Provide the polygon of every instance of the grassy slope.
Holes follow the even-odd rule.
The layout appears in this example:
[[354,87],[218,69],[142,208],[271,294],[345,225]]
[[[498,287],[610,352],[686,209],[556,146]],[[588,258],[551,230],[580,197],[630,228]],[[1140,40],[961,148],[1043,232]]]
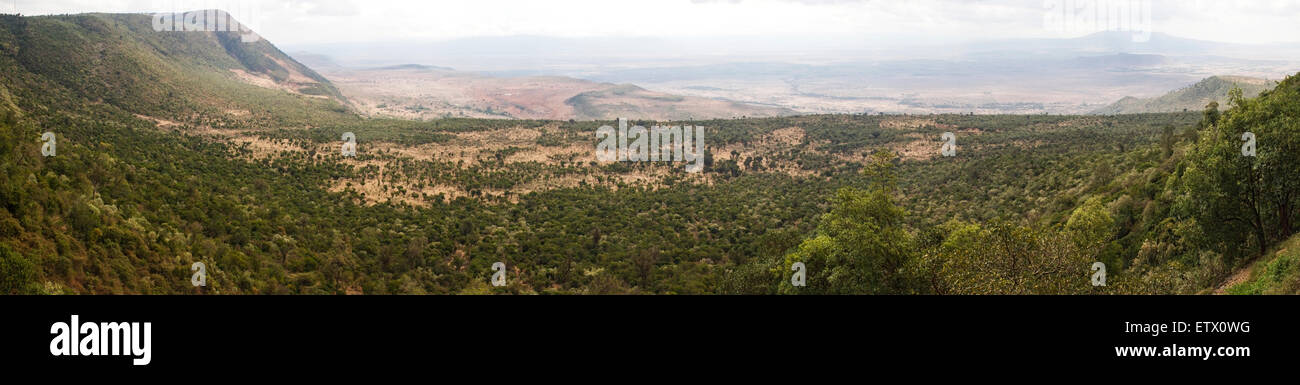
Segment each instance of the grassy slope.
[[1241,88],[1245,97],[1250,98],[1258,96],[1262,91],[1271,88],[1274,84],[1263,79],[1231,76],[1215,76],[1203,80],[1191,86],[1177,90],[1156,98],[1146,99],[1127,97],[1109,106],[1094,112],[1096,114],[1125,114],[1193,111],[1200,111],[1212,101],[1217,102],[1222,106],[1227,106],[1229,92],[1234,88]]
[[1247,280],[1227,288],[1227,293],[1238,295],[1279,294],[1300,294],[1300,235],[1297,235],[1275,247],[1275,250],[1260,258],[1249,267],[1249,275]]

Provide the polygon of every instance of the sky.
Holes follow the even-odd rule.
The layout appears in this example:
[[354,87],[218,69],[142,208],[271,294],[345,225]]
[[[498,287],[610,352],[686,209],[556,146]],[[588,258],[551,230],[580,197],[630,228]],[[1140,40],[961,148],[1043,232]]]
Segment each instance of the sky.
[[[914,44],[1016,38],[1075,37],[1102,30],[1112,21],[1125,30],[1145,30],[1196,39],[1240,43],[1300,42],[1300,0],[807,0],[304,0],[2,0],[1,12],[31,15],[92,12],[149,12],[213,8],[227,9],[273,43],[288,45],[433,40],[496,36],[697,38],[704,37],[863,39],[887,40],[899,44]],[[1115,10],[1119,5],[1137,6],[1129,18],[1102,11],[1100,18],[1069,10]]]

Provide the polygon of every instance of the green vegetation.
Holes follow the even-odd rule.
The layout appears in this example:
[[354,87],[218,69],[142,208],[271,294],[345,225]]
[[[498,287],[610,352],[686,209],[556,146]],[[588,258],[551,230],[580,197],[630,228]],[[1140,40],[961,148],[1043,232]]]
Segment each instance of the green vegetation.
[[1234,76],[1214,76],[1205,79],[1195,84],[1155,98],[1145,99],[1126,97],[1107,107],[1094,111],[1095,114],[1124,114],[1196,111],[1211,103],[1227,105],[1230,101],[1230,92],[1235,89],[1241,90],[1245,96],[1253,98],[1274,86],[1275,82],[1263,79]]
[[[1267,250],[1281,250],[1233,293],[1295,293],[1294,247],[1277,244],[1295,234],[1297,145],[1300,78],[1288,79],[1256,99],[1233,97],[1226,111],[1110,116],[885,116],[833,115],[678,122],[706,126],[708,151],[703,175],[689,175],[676,163],[600,163],[562,152],[537,158],[517,158],[539,149],[594,148],[596,126],[614,123],[448,119],[426,122],[360,118],[346,110],[324,80],[309,93],[251,85],[231,69],[280,78],[287,62],[272,46],[227,47],[218,33],[154,33],[143,15],[83,15],[24,18],[0,16],[0,222],[0,294],[141,293],[415,294],[542,293],[906,294],[1205,293]],[[422,158],[404,153],[477,139],[490,141],[515,130],[537,133],[510,145],[454,148]],[[344,131],[365,139],[355,160],[339,157],[337,147]],[[942,132],[958,133],[958,157],[937,157]],[[1258,158],[1240,157],[1241,135],[1248,130],[1258,136]],[[46,131],[57,133],[58,156],[42,157],[38,138]],[[1098,260],[1107,265],[1108,286],[1092,287],[1089,267]],[[208,287],[190,287],[190,264],[206,263]],[[493,262],[508,264],[508,286],[489,286]],[[807,265],[807,287],[790,286],[791,265]],[[252,145],[253,140],[274,144],[272,151]]]
[[[910,211],[933,212],[916,220],[899,220],[903,212],[892,192],[893,174],[871,193],[842,189],[815,234],[782,259],[763,260],[729,278],[744,281],[727,285],[741,292],[771,292],[756,281],[775,282],[796,262],[806,262],[811,271],[808,290],[777,282],[778,292],[813,294],[823,293],[1050,294],[1073,293],[1205,293],[1227,277],[1230,268],[1248,263],[1278,242],[1293,235],[1300,150],[1300,123],[1294,119],[1300,108],[1300,77],[1292,77],[1255,99],[1245,99],[1239,90],[1232,91],[1232,109],[1222,113],[1211,102],[1197,126],[1187,125],[1184,115],[1165,116],[1171,123],[1149,125],[1145,132],[1159,139],[1127,145],[1121,142],[1107,143],[1104,137],[1134,139],[1132,135],[1109,135],[1081,142],[1076,135],[1101,134],[1115,127],[1113,120],[1085,132],[1052,129],[1050,136],[1070,138],[1076,151],[1089,144],[1097,146],[1078,154],[1064,148],[1051,151],[1013,147],[1014,154],[1002,153],[992,146],[959,163],[976,168],[916,163],[917,171],[903,172],[901,176],[921,183],[908,192]],[[1267,287],[1275,292],[1294,293],[1294,270],[1286,253],[1269,262],[1257,282],[1236,287],[1233,292],[1260,293]],[[953,168],[978,175],[965,181],[983,184],[985,193],[955,195],[933,188],[961,180],[960,176],[931,180],[928,173]],[[1085,279],[1091,261],[1104,261],[1110,273],[1107,287],[1093,287]],[[1268,146],[1259,148],[1258,156],[1243,156],[1243,134],[1249,131]],[[1035,185],[1060,178],[1070,181],[1046,193]],[[981,135],[975,146],[1007,141],[994,135]],[[1032,169],[1058,157],[1074,165]],[[957,203],[931,205],[932,199],[964,198]],[[1157,115],[1133,115],[1128,119],[1162,119]],[[1018,205],[1017,201],[1029,197],[1036,207]],[[864,280],[843,286],[845,277]],[[893,168],[878,155],[874,163]],[[1014,117],[988,117],[992,119],[1015,122]],[[1014,191],[1006,195],[999,194],[1002,188]],[[975,127],[998,127],[993,122]],[[862,271],[848,272],[864,264]],[[1029,166],[1028,175],[1018,173]]]
[[1261,258],[1249,271],[1245,281],[1227,288],[1227,293],[1241,295],[1276,294],[1293,294],[1300,293],[1300,237],[1294,237],[1279,245],[1276,252],[1271,254],[1266,258]]

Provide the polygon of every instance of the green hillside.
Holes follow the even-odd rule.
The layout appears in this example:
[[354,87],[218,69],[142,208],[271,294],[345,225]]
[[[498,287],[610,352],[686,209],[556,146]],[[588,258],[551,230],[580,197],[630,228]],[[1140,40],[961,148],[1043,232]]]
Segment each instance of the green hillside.
[[1293,295],[1300,294],[1300,237],[1294,237],[1279,244],[1276,250],[1261,258],[1250,267],[1242,272],[1245,280],[1228,287],[1226,292],[1230,294],[1248,295],[1253,294],[1280,294]]
[[[280,119],[290,111],[300,115],[323,106],[342,103],[341,95],[326,79],[298,63],[265,40],[244,44],[237,32],[153,32],[151,16],[140,14],[86,14],[71,16],[19,17],[11,15],[0,16],[0,57],[6,69],[0,89],[37,91],[43,95],[17,95],[21,98],[36,99],[51,96],[106,104],[146,116],[186,120],[196,114],[215,116],[231,110],[246,110],[263,119]],[[266,83],[258,87],[240,79],[245,79],[266,79]],[[331,108],[342,112],[342,106]]]
[[1126,97],[1111,105],[1093,112],[1101,115],[1200,111],[1212,102],[1222,105],[1228,105],[1230,91],[1235,88],[1240,88],[1246,97],[1256,97],[1263,91],[1272,87],[1275,83],[1263,79],[1235,76],[1214,76],[1203,80],[1193,85],[1177,90],[1156,98],[1145,99],[1130,97]]

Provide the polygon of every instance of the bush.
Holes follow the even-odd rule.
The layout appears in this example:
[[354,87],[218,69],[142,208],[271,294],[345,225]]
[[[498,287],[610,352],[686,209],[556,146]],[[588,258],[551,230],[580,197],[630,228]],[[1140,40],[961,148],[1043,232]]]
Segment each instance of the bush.
[[12,295],[17,294],[34,294],[36,291],[34,287],[35,271],[33,264],[6,244],[0,243],[0,294]]

